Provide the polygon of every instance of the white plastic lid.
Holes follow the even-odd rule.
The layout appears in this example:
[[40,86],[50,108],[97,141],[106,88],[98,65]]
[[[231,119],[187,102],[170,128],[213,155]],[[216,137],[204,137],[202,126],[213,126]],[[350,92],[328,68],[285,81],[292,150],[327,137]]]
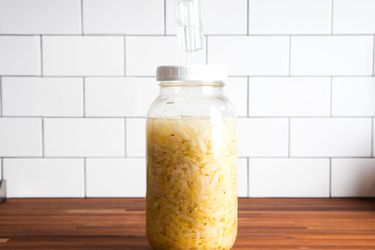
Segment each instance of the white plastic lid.
[[173,66],[159,66],[157,69],[157,81],[210,81],[215,82],[217,81],[222,82],[227,79],[227,67],[220,65],[175,65]]

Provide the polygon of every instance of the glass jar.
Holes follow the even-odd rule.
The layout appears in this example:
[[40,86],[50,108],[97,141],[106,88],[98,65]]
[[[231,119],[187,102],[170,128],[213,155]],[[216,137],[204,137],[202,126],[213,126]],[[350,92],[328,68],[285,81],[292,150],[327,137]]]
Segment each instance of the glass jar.
[[147,121],[147,202],[146,230],[148,239],[153,249],[206,249],[210,250],[219,249],[230,249],[234,244],[237,233],[237,187],[236,178],[237,162],[235,118],[231,104],[223,93],[223,80],[226,76],[225,67],[208,65],[191,65],[189,66],[164,66],[158,67],[157,78],[160,83],[160,93],[149,109]]

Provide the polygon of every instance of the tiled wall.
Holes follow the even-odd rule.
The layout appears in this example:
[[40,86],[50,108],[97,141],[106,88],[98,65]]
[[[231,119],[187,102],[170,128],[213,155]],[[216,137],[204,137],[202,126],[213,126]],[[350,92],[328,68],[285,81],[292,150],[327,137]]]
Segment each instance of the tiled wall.
[[[159,91],[154,77],[156,65],[183,63],[182,53],[176,50],[174,15],[174,0],[0,0],[0,158],[0,177],[8,179],[9,197],[66,197],[145,196],[144,126],[146,110]],[[375,105],[374,48],[375,20],[375,0],[203,0],[206,47],[198,57],[207,63],[228,65],[230,76],[225,90],[234,104],[238,115],[239,145],[239,195],[245,197],[318,197],[375,196],[374,123]]]

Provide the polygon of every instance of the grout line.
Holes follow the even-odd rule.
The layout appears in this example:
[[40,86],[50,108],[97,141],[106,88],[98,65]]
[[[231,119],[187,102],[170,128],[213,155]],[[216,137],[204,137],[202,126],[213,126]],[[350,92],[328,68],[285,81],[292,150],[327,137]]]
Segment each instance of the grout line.
[[123,75],[126,76],[126,36],[123,37],[124,41],[123,44],[124,48],[123,55],[124,53],[123,57],[124,55],[124,69],[123,67],[124,71]]
[[250,160],[247,156],[246,161],[247,159],[247,197],[251,196],[250,195]]
[[86,161],[86,157],[83,158],[84,167],[83,165],[84,169],[83,167],[84,175],[84,196],[86,199],[87,195],[87,176]]
[[238,159],[247,159],[249,157],[247,156],[237,156]]
[[126,136],[127,128],[126,117],[124,117],[124,156],[126,159],[127,155],[127,143]]
[[[36,78],[78,78],[83,77],[78,75],[76,76],[64,76],[46,75],[42,76],[38,75],[2,75],[2,77],[13,78],[27,78],[31,77]],[[116,77],[114,76],[101,76],[104,77]],[[118,75],[117,77],[119,77]]]
[[[373,77],[372,73],[368,75],[292,75],[285,74],[283,75],[272,75],[274,74],[266,75],[253,74],[235,75],[228,75],[229,78],[252,77],[257,78],[287,78],[291,77],[298,78],[308,77],[315,78],[341,77],[345,77],[349,78],[354,77],[362,77],[364,78]],[[23,78],[31,77],[40,78],[79,78],[83,77],[90,78],[124,78],[124,74],[118,75],[43,75],[45,76],[38,75],[7,75],[5,74],[0,76],[4,77],[13,78],[11,77]],[[155,79],[156,75],[126,75],[127,78],[151,78]]]
[[288,120],[288,156],[290,159],[291,155],[291,117],[289,117]]
[[[2,156],[0,158],[7,159],[80,159],[84,158],[89,159],[139,159],[144,159],[147,157],[145,156],[126,156],[128,157],[120,156],[44,156],[46,157],[38,156]],[[337,159],[375,159],[375,157],[367,156],[290,156],[292,157],[284,156],[239,156],[236,158],[241,159],[247,159],[245,158],[254,159],[330,159],[328,158]]]
[[289,36],[289,55],[288,70],[288,76],[291,76],[291,58],[292,60],[291,53],[292,55],[291,48],[292,38],[293,37]]
[[250,33],[250,5],[249,1],[251,0],[247,0],[247,35],[251,34]]
[[333,77],[330,77],[330,117],[333,117]]
[[[285,37],[290,35],[295,36],[309,37],[322,36],[328,37],[335,36],[346,36],[351,37],[356,36],[373,36],[374,33],[357,33],[353,34],[345,33],[339,33],[333,34],[329,33],[317,33],[313,34],[309,33],[304,34],[302,33],[297,34],[283,33],[274,33],[262,34],[260,33],[256,34],[252,33],[248,34],[243,33],[237,34],[207,34],[208,36],[237,37],[248,37],[246,36],[255,37],[277,37],[281,36]],[[87,36],[123,36],[125,35],[135,37],[176,37],[176,34],[168,34],[164,35],[164,32],[159,34],[142,34],[120,33],[91,33],[79,34],[75,33],[67,34],[47,34],[43,33],[23,34],[19,33],[19,34],[6,33],[0,34],[0,36],[15,36],[13,37],[22,36],[36,36],[40,35],[45,36],[53,36],[64,37],[68,36],[77,37],[75,36],[81,37],[82,35]]]
[[286,156],[240,156],[240,158],[248,157],[251,159],[327,159],[331,158],[340,159],[374,159],[374,157],[368,156],[341,156],[327,155],[325,156],[290,156],[292,157]]
[[2,78],[0,75],[0,115],[2,118],[3,114],[3,89]]
[[329,196],[331,199],[332,195],[332,159],[330,156],[329,161]]
[[330,25],[331,25],[330,29],[330,33],[333,34],[333,22],[334,10],[333,12],[334,8],[334,0],[331,0],[331,4],[330,9],[331,7],[331,14],[330,12],[331,16]]
[[3,157],[0,157],[1,167],[1,180],[4,180],[4,166]]
[[306,119],[313,118],[311,119],[318,118],[331,118],[345,119],[353,118],[351,119],[368,118],[372,118],[375,116],[363,116],[365,115],[357,116],[334,116],[330,117],[329,115],[313,116],[289,116],[285,115],[281,116],[277,115],[271,116],[273,115],[255,116],[250,115],[249,117],[243,116],[239,116],[236,118],[253,118],[262,119],[260,118],[269,119],[273,119],[271,118],[278,119],[288,118],[301,119]]
[[[340,34],[340,33],[335,34],[331,34],[330,32],[326,33],[293,33],[295,34],[287,33],[266,33],[268,34],[261,33],[250,33],[247,35],[242,33],[240,34],[215,34],[211,33],[207,35],[209,36],[220,37],[220,36],[225,37],[231,36],[236,37],[248,37],[246,36],[255,37],[286,37],[292,35],[292,36],[305,37],[319,37],[323,36],[324,37],[341,36],[345,36],[349,37],[356,36],[371,36],[375,33],[354,33],[356,34],[344,33]],[[141,36],[143,35],[137,34],[134,35],[137,36]]]
[[250,115],[250,77],[247,77],[247,117],[251,116]]
[[[7,115],[2,117],[7,118],[39,118],[58,119],[81,119],[84,117],[80,116],[36,116],[18,115]],[[124,118],[124,115],[118,116],[87,116],[83,118],[90,119],[119,119]],[[147,117],[145,116],[128,116],[125,118],[134,119],[143,119]]]
[[373,48],[372,53],[373,57],[372,70],[372,75],[375,76],[375,34],[373,37]]
[[[13,115],[9,115],[5,116],[2,117],[6,118],[39,118],[58,119],[80,119],[84,118],[89,119],[120,119],[125,117],[123,116],[88,116],[84,117],[80,116],[35,116],[19,115],[11,116]],[[138,119],[142,118],[143,119],[147,117],[145,116],[129,116],[126,118],[133,119]]]
[[42,118],[41,121],[41,129],[42,135],[41,133],[42,139],[42,156],[45,157],[45,134],[44,130],[45,132],[44,125],[44,118]]
[[166,25],[167,27],[166,20],[167,12],[166,14],[167,10],[166,3],[166,0],[164,0],[164,7],[163,5],[164,11],[164,17],[163,15],[164,21],[164,35],[167,35],[167,30]]
[[206,40],[206,59],[205,57],[206,61],[206,64],[208,64],[208,36],[207,35],[205,36]]
[[44,68],[43,64],[44,66],[43,55],[43,38],[41,34],[40,36],[40,59],[41,71],[40,75],[43,76],[44,74]]
[[[58,119],[110,119],[114,119],[116,120],[121,119],[125,117],[128,119],[145,119],[148,117],[144,116],[126,116],[122,115],[114,116],[84,116],[86,117],[80,116],[38,116],[16,115],[4,115],[1,117],[6,118],[14,119],[21,118],[28,118],[33,119],[37,118]],[[236,116],[237,119],[290,119],[288,118],[297,119],[329,119],[333,118],[336,119],[371,119],[375,116],[333,116],[331,117],[327,115],[323,116],[267,116],[255,116],[249,115],[251,116]]]
[[[92,115],[83,117],[81,116],[50,116],[18,115],[4,115],[1,117],[6,118],[37,118],[60,119],[84,119],[82,118],[89,119],[120,119],[125,117],[128,119],[143,119],[148,118],[145,116],[134,116],[116,115],[106,116],[102,115],[98,116]],[[371,118],[371,119],[375,116],[334,116],[330,117],[329,115],[313,116],[273,116],[269,115],[265,116],[255,116],[249,115],[251,116],[236,116],[236,118],[241,119],[251,118],[252,119],[286,119],[290,118],[297,119],[306,119],[325,118],[330,119],[328,118],[347,119],[358,119]]]
[[83,15],[83,0],[81,0],[81,34],[84,35],[84,25],[83,18],[84,20]]
[[46,157],[38,156],[1,156],[5,159],[84,159],[82,158],[89,159],[123,159],[127,158],[138,159],[143,159],[146,157],[144,156],[126,156],[128,157],[120,156],[87,156],[83,155],[77,156],[68,156],[64,155],[66,156],[44,156]]
[[372,118],[371,123],[371,148],[370,146],[371,150],[371,157],[375,156],[374,155],[373,153],[374,149],[373,147],[374,141],[374,118]]
[[83,101],[82,105],[84,106],[82,106],[83,110],[83,117],[86,117],[86,78],[84,77],[82,77],[82,89]]

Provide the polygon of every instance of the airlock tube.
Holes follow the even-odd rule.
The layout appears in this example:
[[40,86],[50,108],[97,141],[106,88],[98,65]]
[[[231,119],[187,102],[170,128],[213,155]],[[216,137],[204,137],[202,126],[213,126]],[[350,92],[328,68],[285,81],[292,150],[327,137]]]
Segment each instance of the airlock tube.
[[176,0],[176,22],[177,28],[178,48],[186,52],[186,59],[188,64],[195,64],[195,53],[198,51],[203,49],[203,36],[201,15],[201,11],[200,0]]

